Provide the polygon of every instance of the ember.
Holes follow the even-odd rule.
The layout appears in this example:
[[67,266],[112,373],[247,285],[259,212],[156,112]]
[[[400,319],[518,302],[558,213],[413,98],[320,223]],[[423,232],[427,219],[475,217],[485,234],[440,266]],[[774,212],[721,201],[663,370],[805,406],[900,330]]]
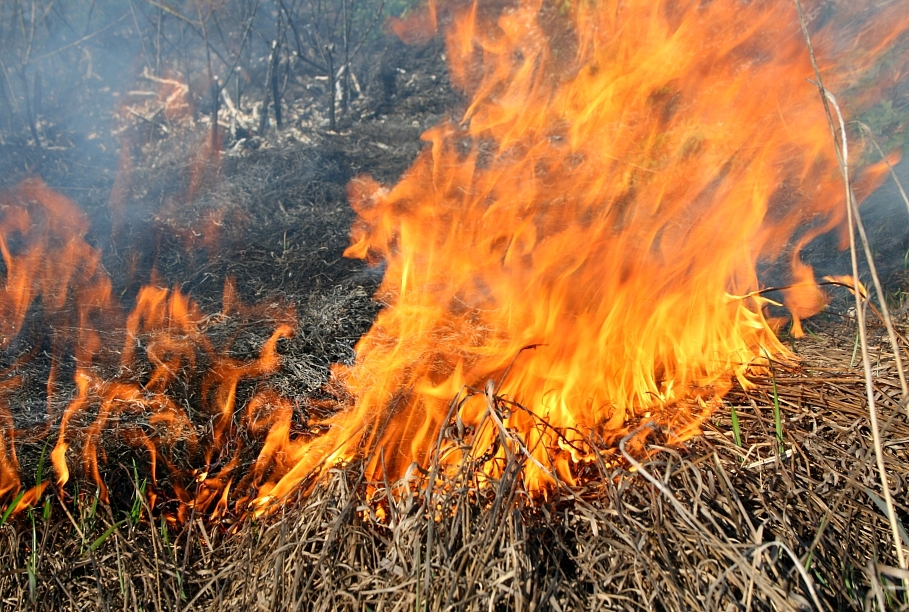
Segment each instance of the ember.
[[[367,480],[397,480],[430,463],[445,471],[468,463],[481,479],[498,480],[513,454],[526,456],[522,481],[529,492],[546,496],[558,482],[584,484],[588,462],[618,459],[617,442],[637,430],[631,448],[639,454],[650,425],[668,430],[673,441],[689,439],[734,384],[749,388],[748,373],[764,373],[768,360],[793,357],[777,338],[757,269],[784,258],[789,274],[785,299],[797,337],[801,319],[821,311],[826,300],[799,251],[818,236],[843,229],[839,168],[794,9],[788,2],[577,2],[560,9],[541,1],[525,0],[500,11],[477,3],[454,8],[445,35],[453,78],[471,100],[465,114],[425,131],[426,147],[399,184],[389,189],[364,176],[349,184],[350,202],[359,215],[346,256],[387,265],[377,299],[387,306],[358,346],[354,365],[334,367],[331,387],[341,390],[330,415],[296,428],[294,402],[264,388],[239,405],[236,391],[241,381],[266,379],[282,366],[276,344],[295,332],[291,314],[271,315],[274,331],[253,362],[234,360],[211,345],[200,308],[178,291],[146,286],[131,314],[123,315],[95,250],[84,241],[87,222],[73,204],[33,179],[4,196],[0,233],[6,280],[0,296],[2,343],[20,334],[26,315],[39,303],[53,331],[51,351],[75,355],[75,394],[62,414],[48,414],[56,436],[50,455],[58,486],[67,484],[73,464],[106,495],[101,438],[112,433],[148,455],[153,486],[164,466],[177,507],[171,519],[183,522],[189,509],[218,518],[231,507],[241,516],[250,505],[261,510],[340,463],[364,458]],[[851,49],[838,47],[839,22],[833,19],[814,35],[829,89],[846,91],[909,23],[905,9],[895,4],[853,33]],[[22,489],[10,407],[0,402],[0,499]],[[424,40],[439,21],[436,6],[411,22],[413,40]],[[197,380],[201,401],[189,410],[174,394],[183,379]],[[866,169],[856,188],[860,197],[877,187],[887,166]],[[122,331],[117,355],[98,332],[113,327]],[[49,481],[41,481],[19,503],[33,504]],[[229,285],[225,290],[224,313],[238,303]],[[60,376],[51,371],[47,394],[55,394]],[[17,384],[13,376],[1,382],[0,392]]]

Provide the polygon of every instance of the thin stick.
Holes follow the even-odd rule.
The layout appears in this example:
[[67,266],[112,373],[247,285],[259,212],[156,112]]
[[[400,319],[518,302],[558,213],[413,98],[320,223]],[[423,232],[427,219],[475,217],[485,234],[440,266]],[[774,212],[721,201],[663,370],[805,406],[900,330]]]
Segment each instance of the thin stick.
[[210,92],[212,96],[211,125],[211,151],[213,154],[221,148],[218,145],[218,120],[220,93],[221,90],[213,71],[211,56],[211,46],[208,39],[206,24],[207,17],[203,17],[201,3],[197,0],[196,5],[203,41],[205,45],[207,73]]
[[[906,560],[903,553],[895,511],[888,483],[874,396],[874,386],[864,318],[863,299],[859,290],[854,291],[858,324],[869,411],[876,461],[899,565],[901,569],[906,569]],[[844,182],[847,192],[847,216],[850,232],[850,250],[854,278],[858,277],[857,251],[855,241],[855,230],[857,225],[867,253],[867,238],[859,218],[848,176],[848,145],[841,113],[833,95],[825,91],[825,96],[829,99],[835,110],[841,125],[843,163],[842,164]],[[907,396],[905,379],[903,375],[898,346],[893,342],[894,350],[904,398]],[[872,257],[868,256],[868,262],[871,269],[877,290],[881,293],[879,280],[874,272]],[[886,309],[885,301],[881,299],[885,322],[890,322],[889,313]]]
[[[860,215],[851,186],[847,184],[849,191],[847,201],[860,237],[872,279],[881,307],[881,314],[887,330],[890,342],[894,352],[895,364],[900,383],[903,401],[909,398],[909,391],[903,367],[901,353],[889,309],[874,261],[864,224]],[[843,118],[835,98],[830,92],[824,91],[834,109],[840,122],[843,144],[843,157],[845,158],[847,151],[845,147],[847,143]],[[848,158],[844,159],[844,172],[848,171]],[[853,274],[858,274],[855,268]]]
[[126,12],[114,21],[89,34],[87,34],[77,40],[31,59],[32,63],[37,63],[67,50],[81,45],[91,39],[116,26],[122,21],[129,17],[130,13]]
[[131,13],[134,25],[135,25],[137,34],[139,38],[143,53],[142,54],[145,61],[146,67],[151,68],[143,34],[143,31],[139,24],[135,11],[133,0],[129,0],[130,13]]
[[[876,461],[894,543],[896,555],[901,569],[906,569],[906,560],[903,552],[892,499],[888,483],[877,416],[877,410],[874,398],[874,386],[865,325],[861,292],[857,290],[854,292],[865,382]],[[854,217],[854,200],[848,172],[848,144],[845,128],[839,108],[835,106],[840,122],[842,150],[836,150],[842,173],[846,193],[847,215],[850,243],[850,250],[853,276],[857,281],[859,273],[857,251],[855,240],[856,221]],[[797,10],[802,31],[806,41],[815,73],[817,87],[821,93],[829,126],[835,142],[837,132],[828,103],[836,104],[835,98],[824,89],[800,0],[794,0]],[[898,356],[898,348],[894,342],[894,352]],[[868,264],[873,265],[870,256]]]

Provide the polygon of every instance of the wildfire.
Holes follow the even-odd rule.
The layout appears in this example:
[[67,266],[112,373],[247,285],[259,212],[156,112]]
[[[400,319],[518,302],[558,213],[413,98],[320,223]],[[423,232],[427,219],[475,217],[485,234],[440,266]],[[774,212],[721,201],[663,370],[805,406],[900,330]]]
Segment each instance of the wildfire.
[[[474,439],[443,445],[437,460],[454,467],[467,459],[493,479],[502,473],[509,450],[495,440],[506,431],[526,458],[523,480],[530,491],[546,490],[555,479],[577,483],[578,465],[625,436],[643,419],[654,421],[684,440],[736,379],[747,388],[746,370],[772,356],[790,358],[765,316],[756,267],[780,258],[791,243],[789,305],[795,334],[802,332],[798,319],[817,313],[825,304],[810,267],[798,257],[803,245],[841,225],[844,217],[837,161],[812,77],[811,64],[793,3],[783,2],[654,2],[642,0],[566,3],[562,10],[542,1],[525,0],[498,12],[475,2],[455,11],[446,39],[452,77],[471,99],[463,118],[433,127],[423,135],[429,145],[396,187],[387,190],[365,176],[350,184],[350,199],[359,216],[347,255],[387,264],[378,299],[388,305],[358,345],[356,364],[333,372],[355,398],[352,408],[335,417],[317,452],[303,456],[273,492],[283,495],[324,460],[328,447],[338,456],[366,455],[369,477],[401,476],[412,462],[427,464],[441,430],[453,420]],[[889,19],[897,27],[882,34],[867,25],[851,39],[867,64],[907,25],[907,13],[895,6],[873,24]],[[845,88],[858,74],[829,66],[823,71],[829,88]],[[839,33],[833,24],[817,33],[817,47],[833,54]],[[866,194],[880,182],[882,165],[865,173],[861,191]],[[426,14],[396,28],[437,23],[435,6]]]
[[[182,520],[187,510],[223,512],[222,500],[232,488],[240,499],[251,499],[275,466],[281,466],[276,437],[289,438],[292,410],[288,401],[265,389],[253,394],[242,411],[236,404],[240,383],[265,379],[281,366],[276,343],[294,333],[292,313],[268,309],[243,309],[230,282],[225,287],[221,318],[263,318],[274,322],[275,330],[254,361],[245,362],[229,357],[224,349],[213,346],[204,330],[212,322],[181,292],[146,285],[138,294],[135,308],[125,317],[111,294],[111,282],[100,264],[100,254],[85,241],[88,222],[75,205],[33,178],[2,197],[0,208],[5,212],[0,228],[0,244],[7,282],[0,294],[4,344],[17,337],[30,315],[54,328],[49,344],[53,356],[47,382],[48,408],[53,409],[60,384],[58,370],[72,359],[75,394],[60,413],[47,412],[47,423],[59,423],[49,455],[60,488],[69,481],[71,462],[81,463],[81,472],[99,487],[101,499],[108,500],[108,482],[104,479],[105,440],[115,437],[147,453],[152,487],[157,486],[160,462],[166,466],[168,486],[179,502],[174,518]],[[17,491],[22,486],[15,445],[14,397],[24,382],[16,370],[35,356],[33,350],[4,372],[0,392],[0,497]],[[251,472],[240,473],[245,440],[261,443]],[[41,481],[22,498],[20,506],[26,506],[39,496],[49,481]],[[198,386],[195,404],[189,411],[179,389]],[[204,425],[190,417],[197,413],[204,415]],[[183,454],[195,470],[175,458]]]
[[[452,78],[470,99],[462,118],[443,122],[424,133],[427,146],[400,182],[390,189],[362,176],[348,187],[358,217],[346,255],[387,266],[377,299],[387,305],[356,349],[356,363],[334,368],[332,385],[349,398],[311,432],[301,433],[291,401],[265,389],[238,406],[238,382],[264,379],[281,367],[276,343],[294,331],[288,318],[276,320],[274,334],[252,363],[237,363],[209,343],[200,309],[177,291],[146,287],[131,315],[120,317],[123,333],[117,376],[103,375],[99,329],[118,313],[96,253],[83,240],[87,225],[71,203],[32,180],[4,205],[0,237],[7,281],[0,298],[2,338],[14,338],[39,293],[45,312],[67,312],[61,329],[79,329],[79,336],[55,343],[54,351],[74,353],[76,393],[62,415],[51,457],[59,486],[67,482],[76,438],[83,472],[106,492],[98,440],[113,428],[131,445],[148,452],[154,481],[163,462],[182,515],[190,507],[220,516],[228,507],[265,506],[341,461],[364,458],[368,480],[397,480],[415,464],[455,468],[467,462],[487,480],[500,477],[511,454],[523,455],[525,487],[543,493],[556,481],[579,483],[584,463],[606,453],[642,423],[655,422],[680,440],[689,437],[734,383],[771,356],[792,357],[774,333],[756,269],[786,257],[792,286],[785,295],[794,326],[823,307],[824,297],[798,252],[813,238],[843,227],[842,181],[794,5],[790,2],[604,0],[559,3],[523,0],[505,6],[474,2],[443,11],[435,6],[396,30],[434,29],[444,13],[451,18],[445,33]],[[815,30],[815,43],[828,89],[843,91],[908,28],[909,14],[895,2],[857,28],[838,29],[836,18]],[[20,489],[9,390],[17,384],[11,375],[0,383],[0,498]],[[174,396],[178,371],[198,377],[203,405],[193,407],[213,424],[208,433]],[[252,468],[244,472],[241,439],[258,443]],[[856,191],[869,192],[881,181],[880,168],[871,168]],[[197,471],[185,471],[172,459],[176,450],[196,461]],[[7,246],[11,234],[28,236],[29,247],[15,253]],[[38,214],[48,234],[30,236]],[[140,361],[145,369],[140,381],[127,375]],[[236,301],[227,287],[224,312]],[[424,40],[427,32],[411,32],[410,40]],[[59,384],[52,371],[49,393]]]

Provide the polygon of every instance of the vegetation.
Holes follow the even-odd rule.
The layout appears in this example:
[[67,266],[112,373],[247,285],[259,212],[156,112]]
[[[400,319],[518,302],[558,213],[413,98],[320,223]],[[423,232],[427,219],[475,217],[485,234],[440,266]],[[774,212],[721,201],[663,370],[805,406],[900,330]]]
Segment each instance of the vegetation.
[[329,80],[327,103],[335,130],[335,115],[347,112],[349,100],[358,86],[350,69],[367,40],[374,40],[386,17],[413,9],[413,0],[246,0],[159,2],[152,0],[0,0],[0,143],[25,134],[33,146],[46,146],[54,141],[54,135],[44,132],[48,118],[58,121],[76,96],[105,103],[111,99],[98,92],[128,90],[136,79],[179,77],[191,88],[189,94],[195,108],[216,116],[226,96],[239,108],[249,95],[259,106],[259,131],[266,130],[269,108],[280,127],[282,100],[289,78],[298,73],[314,73]]
[[[879,316],[868,296],[855,292],[862,333],[853,333],[855,320],[829,313],[832,322],[808,321],[808,337],[792,341],[801,365],[770,362],[769,375],[754,375],[748,388],[735,387],[704,427],[704,434],[678,447],[669,431],[650,431],[646,458],[630,456],[622,446],[598,449],[597,460],[584,466],[586,486],[559,485],[548,500],[531,497],[517,476],[526,458],[513,451],[500,479],[489,481],[468,467],[447,479],[416,471],[410,480],[366,483],[359,463],[341,466],[267,516],[233,510],[215,518],[195,515],[181,521],[154,497],[144,465],[129,461],[130,449],[110,457],[122,479],[119,496],[105,504],[98,490],[77,479],[62,489],[52,484],[27,509],[20,506],[26,491],[0,499],[0,607],[42,610],[233,610],[722,609],[784,610],[825,609],[905,609],[909,598],[902,549],[909,547],[907,496],[888,497],[888,482],[902,483],[909,472],[907,392],[899,354],[905,353],[906,313],[889,315],[882,295]],[[139,78],[152,83],[180,75],[196,115],[210,117],[211,137],[217,139],[225,105],[249,109],[255,133],[287,123],[283,103],[289,82],[299,73],[325,84],[323,103],[332,133],[338,130],[358,89],[355,66],[381,31],[384,17],[414,9],[411,0],[129,0],[0,0],[0,144],[32,150],[60,146],[72,96],[91,99]],[[284,168],[276,158],[265,159],[254,175],[259,191],[222,188],[211,199],[244,198],[242,214],[271,232],[285,202],[305,200],[298,191],[306,159],[332,146],[319,140]],[[301,364],[324,342],[317,330],[339,324],[348,308],[364,310],[368,297],[359,285],[357,298],[313,300]],[[318,277],[319,269],[305,267],[293,229],[271,243],[260,259],[283,280],[302,271]],[[392,157],[395,148],[377,138],[378,126],[361,126],[351,139],[367,142],[357,154]],[[866,119],[869,133],[893,132],[904,108],[875,107]],[[30,482],[50,482],[46,445],[33,442]],[[306,200],[305,207],[327,209],[342,199],[345,174],[319,199]],[[501,444],[520,445],[503,430]],[[278,202],[263,214],[265,198]],[[352,155],[336,154],[347,166]],[[491,397],[492,409],[506,398]]]

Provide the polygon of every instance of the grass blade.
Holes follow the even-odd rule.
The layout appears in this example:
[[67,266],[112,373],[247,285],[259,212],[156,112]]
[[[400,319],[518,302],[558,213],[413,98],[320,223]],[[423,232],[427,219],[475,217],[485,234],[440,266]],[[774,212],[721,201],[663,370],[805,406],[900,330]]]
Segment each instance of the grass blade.
[[93,552],[103,544],[117,528],[126,523],[127,519],[124,519],[117,522],[112,525],[99,537],[90,545],[89,550]]
[[0,519],[0,527],[5,523],[16,508],[24,496],[25,494],[25,490],[19,492],[17,496],[13,500],[10,505],[9,505]]
[[784,440],[783,431],[780,408],[780,403],[775,371],[771,357],[767,350],[762,348],[768,361],[768,365],[770,370],[772,387],[773,409],[775,432],[778,443],[778,450],[781,455],[784,450]]
[[741,433],[739,421],[736,409],[734,405],[730,406],[731,412],[731,421],[735,444],[740,447],[742,446],[741,437]]
[[869,498],[873,501],[889,520],[894,522],[901,538],[905,545],[909,548],[909,533],[898,518],[891,516],[887,504],[882,498],[866,487],[865,491]]

